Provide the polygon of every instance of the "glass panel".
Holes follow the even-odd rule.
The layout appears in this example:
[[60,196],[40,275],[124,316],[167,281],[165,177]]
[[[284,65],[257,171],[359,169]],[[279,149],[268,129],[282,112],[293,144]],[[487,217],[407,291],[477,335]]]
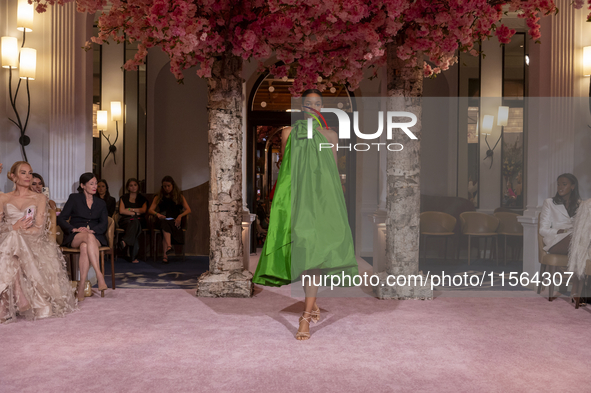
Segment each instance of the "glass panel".
[[523,100],[525,88],[525,35],[522,33],[518,33],[513,37],[509,43],[505,44],[503,52],[503,98],[507,101]]
[[[145,193],[146,161],[146,121],[147,85],[147,72],[146,65],[140,65],[137,71],[124,71],[124,133],[123,137],[124,145],[124,182],[129,178],[138,178],[140,185],[140,191]],[[137,43],[125,43],[125,61],[132,59],[137,51]]]
[[[467,53],[459,53],[459,70],[458,87],[459,91],[458,152],[458,196],[463,197],[471,201],[477,209],[479,205],[479,153],[480,149],[478,123],[480,108],[479,98],[480,94],[480,56],[473,56]],[[474,49],[479,51],[479,44],[475,43]]]
[[[102,49],[101,45],[93,44],[92,48],[93,64],[93,131],[92,129],[93,137],[93,172],[101,179],[101,145],[100,134],[97,125],[97,111],[100,110],[101,96],[101,59]],[[93,35],[98,36],[98,29],[95,25],[93,28]]]
[[507,126],[503,127],[502,164],[501,206],[506,208],[523,209],[524,189],[525,183],[523,178],[524,170],[524,140],[525,120],[524,111],[525,79],[525,34],[519,33],[514,36],[510,42],[504,46],[503,55],[503,105],[510,107]]

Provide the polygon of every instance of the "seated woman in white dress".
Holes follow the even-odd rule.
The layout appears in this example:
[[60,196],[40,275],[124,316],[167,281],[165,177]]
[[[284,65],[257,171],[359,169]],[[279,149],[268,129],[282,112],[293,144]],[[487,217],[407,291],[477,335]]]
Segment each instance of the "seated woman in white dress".
[[18,314],[30,319],[36,319],[63,315],[76,309],[76,301],[66,271],[64,258],[56,242],[48,236],[50,225],[48,214],[48,200],[45,195],[36,193],[30,189],[32,178],[32,169],[28,163],[21,161],[14,164],[7,177],[16,184],[14,191],[0,195],[0,323],[15,321]]
[[569,173],[561,174],[557,179],[557,193],[553,198],[549,198],[544,201],[543,207],[540,216],[540,233],[543,237],[545,246],[544,250],[552,254],[557,254],[568,255],[568,253],[574,221],[574,217],[580,204],[580,199],[578,181],[576,177]]

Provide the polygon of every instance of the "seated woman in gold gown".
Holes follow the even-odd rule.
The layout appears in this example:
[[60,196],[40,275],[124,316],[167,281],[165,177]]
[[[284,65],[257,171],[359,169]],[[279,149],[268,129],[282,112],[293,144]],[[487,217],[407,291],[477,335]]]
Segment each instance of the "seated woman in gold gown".
[[0,323],[15,321],[18,314],[28,319],[37,319],[63,315],[76,309],[76,301],[66,271],[64,258],[56,242],[48,236],[50,225],[48,210],[48,200],[46,196],[35,192],[30,189],[33,171],[28,163],[19,160],[12,167],[7,177],[16,184],[13,192],[0,195]]

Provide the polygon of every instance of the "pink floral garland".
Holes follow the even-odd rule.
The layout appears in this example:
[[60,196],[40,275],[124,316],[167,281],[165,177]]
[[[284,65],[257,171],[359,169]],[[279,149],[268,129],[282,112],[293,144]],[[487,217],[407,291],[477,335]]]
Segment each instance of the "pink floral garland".
[[[183,70],[197,66],[197,75],[210,78],[213,60],[229,52],[244,59],[266,60],[274,53],[286,65],[266,67],[260,62],[260,70],[267,70],[277,78],[286,78],[291,70],[295,78],[291,91],[296,96],[306,89],[315,88],[323,90],[337,84],[348,83],[351,90],[358,88],[365,69],[384,65],[386,44],[396,39],[398,57],[416,67],[418,53],[422,52],[428,61],[424,63],[424,76],[429,77],[446,70],[457,61],[456,51],[468,52],[475,55],[474,42],[496,35],[501,43],[508,43],[516,31],[499,23],[503,15],[503,4],[509,12],[519,12],[518,16],[526,20],[530,36],[536,40],[540,38],[540,17],[557,12],[554,2],[550,0],[389,0],[372,1],[352,0],[252,0],[248,1],[214,0],[112,0],[110,9],[101,15],[98,21],[99,33],[92,41],[101,44],[108,40],[138,42],[138,50],[134,58],[125,64],[126,69],[133,70],[145,60],[149,48],[157,46],[169,55],[171,62],[171,71],[179,81],[183,79]],[[94,13],[105,9],[107,0],[76,0],[79,12]],[[35,3],[38,12],[45,12],[47,5],[62,4],[75,0],[28,0]],[[582,8],[585,0],[574,0],[574,8]]]

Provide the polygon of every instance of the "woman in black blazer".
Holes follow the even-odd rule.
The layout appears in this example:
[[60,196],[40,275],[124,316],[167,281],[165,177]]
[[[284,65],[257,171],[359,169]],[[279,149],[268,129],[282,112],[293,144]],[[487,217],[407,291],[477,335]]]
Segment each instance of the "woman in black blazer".
[[56,221],[64,231],[64,239],[62,245],[66,247],[80,248],[79,264],[80,268],[80,280],[77,291],[79,301],[84,300],[84,287],[90,266],[94,267],[97,277],[99,290],[106,290],[107,286],[99,264],[99,247],[109,245],[105,235],[108,228],[108,216],[106,202],[96,195],[97,187],[97,180],[93,173],[88,172],[81,175],[77,194],[71,194]]

